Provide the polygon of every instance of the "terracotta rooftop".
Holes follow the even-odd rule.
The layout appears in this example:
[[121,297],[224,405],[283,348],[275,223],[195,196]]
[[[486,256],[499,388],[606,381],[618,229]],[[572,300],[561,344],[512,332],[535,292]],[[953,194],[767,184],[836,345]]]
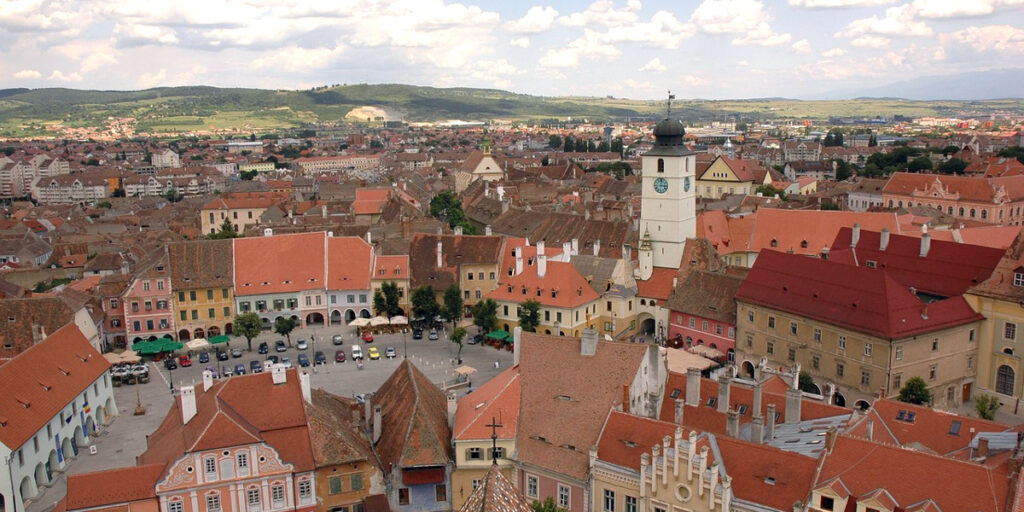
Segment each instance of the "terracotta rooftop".
[[736,325],[736,303],[734,297],[743,282],[743,276],[700,270],[694,270],[681,284],[665,305],[667,309],[714,320],[732,325]]
[[521,392],[518,368],[513,367],[505,370],[472,392],[459,399],[453,435],[455,441],[489,439],[492,433],[491,428],[486,425],[491,423],[492,418],[500,418],[502,427],[495,429],[499,439],[514,439],[517,433]]
[[480,482],[478,486],[459,510],[459,512],[533,512],[533,508],[528,500],[522,495],[511,481],[503,475],[499,466],[493,464]]
[[407,468],[421,466],[445,466],[451,459],[450,449],[451,431],[448,423],[446,398],[441,390],[426,378],[408,359],[404,359],[372,398],[371,405],[382,407],[382,420],[381,439],[374,445],[383,468],[398,467]]
[[120,505],[146,500],[153,500],[153,507],[157,507],[155,488],[163,473],[164,466],[160,464],[135,466],[95,472],[69,475],[67,479],[66,510],[90,509],[94,507]]
[[0,360],[9,359],[26,350],[43,337],[56,331],[73,320],[74,312],[70,306],[59,298],[51,297],[41,298],[14,298],[0,300],[0,356]]
[[231,240],[206,240],[174,243],[168,245],[169,259],[171,270],[172,290],[187,290],[201,288],[229,288],[233,286],[233,245]]
[[325,249],[327,236],[325,232],[276,235],[269,237],[237,238],[232,240],[234,247],[234,270],[235,284],[234,289],[236,296],[277,293],[293,292],[311,289],[325,289]]
[[313,457],[317,467],[351,463],[359,461],[376,461],[368,439],[361,433],[359,421],[353,420],[353,412],[359,413],[359,405],[352,399],[333,395],[321,389],[313,389],[311,393],[312,403],[305,403],[308,425],[313,451]]
[[327,290],[368,290],[370,286],[370,276],[373,253],[372,247],[361,237],[328,237],[327,242]]

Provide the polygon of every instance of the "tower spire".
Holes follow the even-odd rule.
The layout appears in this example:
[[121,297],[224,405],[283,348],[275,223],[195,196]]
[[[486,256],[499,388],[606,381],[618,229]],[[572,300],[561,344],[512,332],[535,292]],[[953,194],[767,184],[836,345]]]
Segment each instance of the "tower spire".
[[675,95],[671,93],[670,89],[668,92],[667,109],[666,118],[670,118],[671,116],[671,103],[674,98],[675,100]]

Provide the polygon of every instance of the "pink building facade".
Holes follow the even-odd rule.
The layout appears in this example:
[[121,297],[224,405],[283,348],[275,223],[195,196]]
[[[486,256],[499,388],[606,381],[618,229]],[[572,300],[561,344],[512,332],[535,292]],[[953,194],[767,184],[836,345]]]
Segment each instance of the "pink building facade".
[[172,306],[172,296],[170,276],[165,257],[152,264],[150,268],[139,273],[129,286],[122,300],[126,337],[129,343],[152,338],[175,337],[175,330]]
[[669,317],[669,340],[677,340],[681,348],[688,348],[700,345],[708,346],[728,355],[735,350],[735,326],[724,322],[676,311],[671,311]]

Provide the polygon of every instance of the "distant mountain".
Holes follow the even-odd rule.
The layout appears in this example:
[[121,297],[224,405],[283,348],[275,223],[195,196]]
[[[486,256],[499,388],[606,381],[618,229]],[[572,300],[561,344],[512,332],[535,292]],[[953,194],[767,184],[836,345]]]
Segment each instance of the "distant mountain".
[[810,99],[839,99],[848,98],[867,99],[905,99],[923,101],[939,101],[943,100],[970,101],[998,99],[1024,98],[1024,89],[1021,85],[1024,81],[1024,68],[1010,68],[990,71],[929,76],[895,82],[887,85],[858,89],[841,89],[815,96]]

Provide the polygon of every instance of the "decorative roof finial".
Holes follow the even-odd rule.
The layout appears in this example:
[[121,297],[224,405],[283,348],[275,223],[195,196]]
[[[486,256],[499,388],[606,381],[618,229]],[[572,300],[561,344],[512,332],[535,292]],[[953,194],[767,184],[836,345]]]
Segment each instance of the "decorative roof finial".
[[675,95],[671,93],[670,89],[668,92],[667,109],[667,113],[666,118],[670,118],[671,116],[671,102],[674,98],[675,100]]
[[500,423],[497,419],[492,416],[492,422],[484,426],[491,427],[492,431],[491,439],[492,441],[492,450],[491,454],[492,460],[492,465],[497,465],[498,463],[496,453],[497,455],[497,441],[498,437],[495,430],[499,427],[503,427],[504,425]]

